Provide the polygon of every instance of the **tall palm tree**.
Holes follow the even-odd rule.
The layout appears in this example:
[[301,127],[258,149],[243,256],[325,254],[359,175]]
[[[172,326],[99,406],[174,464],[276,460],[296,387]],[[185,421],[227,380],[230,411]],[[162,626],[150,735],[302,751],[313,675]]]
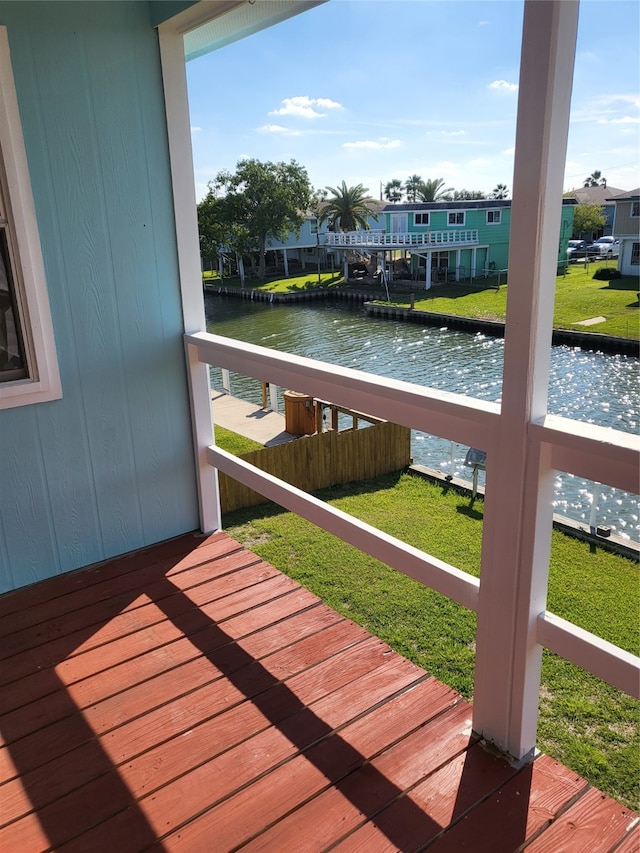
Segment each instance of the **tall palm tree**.
[[328,221],[330,226],[337,231],[369,230],[370,226],[367,218],[371,217],[377,221],[377,216],[374,211],[375,200],[368,195],[368,189],[359,184],[349,188],[344,180],[339,188],[327,187],[328,192],[332,194],[323,204],[320,210],[320,222]]
[[384,195],[387,200],[393,203],[397,203],[401,201],[402,197],[402,182],[398,179],[393,179],[385,185]]
[[501,183],[498,183],[492,192],[490,197],[494,199],[504,199],[508,198],[508,189],[506,185]]
[[440,178],[436,179],[426,179],[417,193],[419,200],[423,202],[432,202],[440,200],[448,193],[452,192],[454,188],[444,188],[445,179]]
[[418,198],[418,195],[424,183],[420,175],[414,174],[409,177],[405,182],[404,187],[407,199],[410,202],[416,202]]
[[601,171],[595,169],[588,178],[587,177],[583,183],[583,187],[595,187],[601,185],[606,186],[606,179],[602,177]]

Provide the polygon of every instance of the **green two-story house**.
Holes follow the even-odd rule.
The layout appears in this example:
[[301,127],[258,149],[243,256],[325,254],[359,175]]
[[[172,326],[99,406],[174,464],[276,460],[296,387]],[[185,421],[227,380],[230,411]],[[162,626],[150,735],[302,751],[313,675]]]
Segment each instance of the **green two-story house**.
[[[328,248],[357,251],[375,258],[379,269],[390,271],[397,259],[404,258],[414,280],[424,282],[426,289],[437,283],[469,280],[508,268],[511,200],[483,200],[396,204],[385,205],[378,213],[377,221],[370,221],[370,230],[345,233],[329,233],[321,235],[322,242]],[[558,264],[566,263],[567,243],[572,234],[575,199],[563,199],[558,244]]]

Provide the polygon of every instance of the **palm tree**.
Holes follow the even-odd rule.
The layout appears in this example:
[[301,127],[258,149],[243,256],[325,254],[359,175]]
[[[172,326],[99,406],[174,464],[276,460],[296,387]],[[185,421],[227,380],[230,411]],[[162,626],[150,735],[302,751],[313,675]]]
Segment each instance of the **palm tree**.
[[588,178],[587,177],[583,183],[583,187],[595,187],[601,185],[606,187],[606,178],[603,178],[601,173],[599,170],[595,170]]
[[444,186],[444,179],[440,178],[436,179],[428,179],[422,183],[422,187],[418,190],[417,195],[420,201],[425,202],[432,202],[440,200],[448,193],[453,191],[452,187],[446,188]]
[[490,197],[494,199],[504,199],[508,198],[508,189],[506,184],[498,183],[492,192]]
[[407,199],[410,202],[416,202],[418,197],[419,192],[423,186],[423,181],[421,175],[414,174],[405,181],[404,187]]
[[391,202],[394,203],[400,202],[402,198],[402,182],[398,179],[393,179],[385,185],[384,195],[386,199]]
[[348,188],[344,180],[339,188],[327,187],[328,192],[334,195],[325,201],[320,210],[320,222],[328,221],[330,226],[336,231],[345,231],[366,230],[370,228],[368,217],[378,220],[374,210],[375,200],[368,195],[368,189],[359,184]]

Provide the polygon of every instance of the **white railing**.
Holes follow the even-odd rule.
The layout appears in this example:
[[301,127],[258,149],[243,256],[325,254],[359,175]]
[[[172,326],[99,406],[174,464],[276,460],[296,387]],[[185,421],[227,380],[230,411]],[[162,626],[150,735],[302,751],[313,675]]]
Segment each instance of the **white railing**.
[[[220,527],[216,467],[356,546],[477,612],[473,729],[507,753],[521,760],[535,749],[542,652],[543,646],[601,677],[631,695],[640,698],[640,659],[547,612],[547,592],[556,469],[636,494],[640,464],[640,437],[546,414],[560,211],[557,203],[565,170],[578,7],[572,0],[526,1],[524,15],[514,168],[509,265],[511,282],[505,329],[504,362],[501,405],[489,403],[292,356],[201,332],[185,336],[192,406],[202,525],[206,532]],[[340,512],[213,446],[207,364],[289,388],[302,389],[311,396],[487,451],[486,482],[480,580]],[[447,242],[467,232],[447,230]],[[192,279],[200,284],[199,269]]]
[[[487,452],[487,481],[491,481],[491,461],[497,457],[500,409],[496,404],[373,375],[205,333],[185,336],[190,365],[198,361],[285,387],[304,388],[309,395],[422,431],[443,436],[461,444],[483,447]],[[214,446],[205,430],[205,445],[199,444],[200,474],[205,481],[219,470],[347,542],[474,611],[479,611],[480,580],[461,570],[388,535],[340,511],[273,476]],[[534,457],[546,457],[555,469],[583,476],[590,474],[595,480],[634,493],[640,461],[640,437],[548,415],[542,423],[531,423],[528,435]],[[535,614],[537,642],[633,696],[640,699],[640,659],[543,609]],[[219,510],[210,505],[205,529],[220,528]],[[485,518],[484,537],[493,535]],[[508,482],[498,487],[508,491]]]
[[448,229],[450,230],[417,232],[396,233],[379,230],[367,230],[348,232],[331,232],[321,235],[321,245],[332,246],[341,248],[354,247],[369,247],[369,248],[422,246],[426,247],[449,246],[474,245],[479,243],[478,233],[477,229]]

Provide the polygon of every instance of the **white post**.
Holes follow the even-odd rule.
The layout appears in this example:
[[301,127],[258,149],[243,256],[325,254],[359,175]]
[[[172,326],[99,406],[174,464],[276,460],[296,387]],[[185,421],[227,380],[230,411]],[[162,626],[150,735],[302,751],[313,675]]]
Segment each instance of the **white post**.
[[432,256],[432,252],[428,251],[426,257],[426,262],[425,285],[425,289],[428,290],[431,288],[432,279],[431,276],[432,272],[431,267]]
[[[159,27],[159,41],[162,69],[171,171],[184,331],[188,334],[206,330],[195,191],[183,39],[169,24]],[[197,482],[200,513],[200,525],[203,532],[208,533],[221,527],[217,472],[207,462],[206,447],[214,443],[211,410],[211,395],[209,366],[199,361],[192,347],[188,347],[186,352]]]
[[597,510],[598,494],[599,490],[597,485],[594,481],[592,485],[591,506],[590,511],[590,518],[589,523],[590,531],[593,535],[596,531]]
[[283,253],[284,273],[285,277],[288,277],[289,275],[288,257],[287,250],[286,248],[283,249]]
[[535,747],[542,647],[537,643],[537,617],[545,610],[552,520],[553,473],[548,446],[533,451],[528,440],[529,425],[546,414],[557,254],[578,14],[578,0],[525,1],[509,261],[511,287],[508,292],[502,402],[496,452],[487,454],[485,514],[485,530],[493,533],[483,541],[478,621],[474,705],[474,729],[516,759],[527,757]]
[[278,396],[278,386],[272,383],[269,383],[270,408],[272,412],[278,413],[279,409]]
[[231,395],[230,375],[230,371],[227,369],[221,369],[222,380],[223,390],[226,394]]

